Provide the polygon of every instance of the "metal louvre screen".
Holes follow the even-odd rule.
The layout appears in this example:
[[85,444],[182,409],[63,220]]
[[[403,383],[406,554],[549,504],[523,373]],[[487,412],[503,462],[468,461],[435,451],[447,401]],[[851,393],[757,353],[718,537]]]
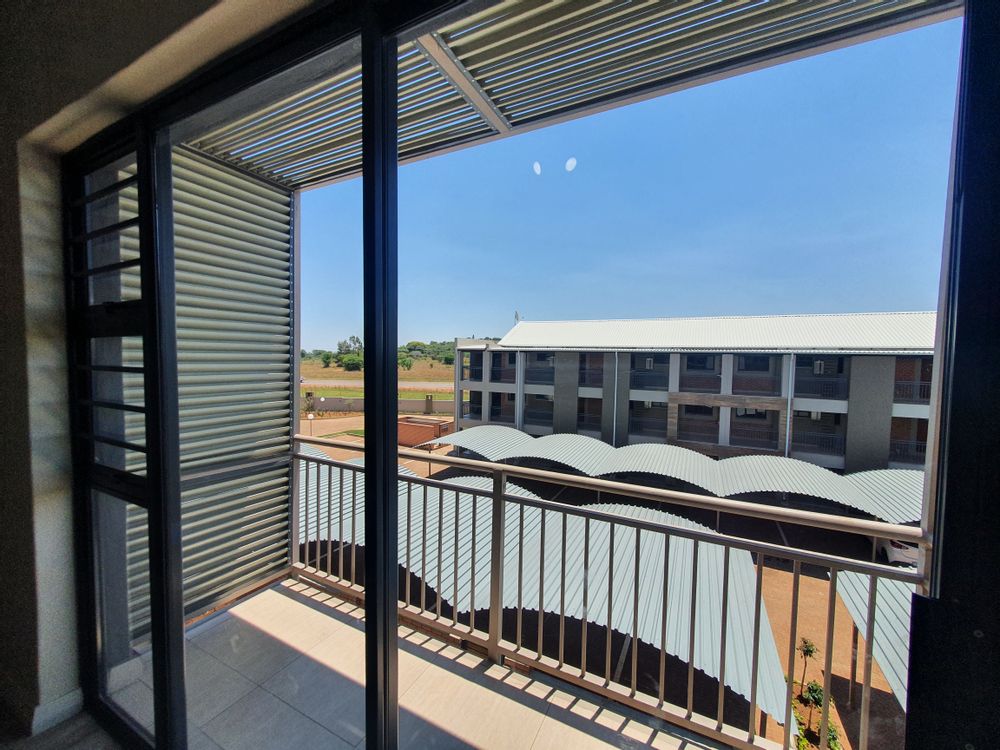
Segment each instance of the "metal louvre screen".
[[184,596],[186,612],[202,609],[240,588],[280,570],[289,563],[290,473],[289,462],[292,428],[292,195],[179,146],[173,153],[173,196],[176,296]]

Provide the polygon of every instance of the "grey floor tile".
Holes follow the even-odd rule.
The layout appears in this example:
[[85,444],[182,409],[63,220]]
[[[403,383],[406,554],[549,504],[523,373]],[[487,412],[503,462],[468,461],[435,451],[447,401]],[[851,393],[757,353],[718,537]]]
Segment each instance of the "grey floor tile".
[[300,656],[309,647],[315,645],[322,635],[300,637],[294,645],[238,617],[231,617],[217,625],[197,635],[190,642],[255,683],[262,683]]

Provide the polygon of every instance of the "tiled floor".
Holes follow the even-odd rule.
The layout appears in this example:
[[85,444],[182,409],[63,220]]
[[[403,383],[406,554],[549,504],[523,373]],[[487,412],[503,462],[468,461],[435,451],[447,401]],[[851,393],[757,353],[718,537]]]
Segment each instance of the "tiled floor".
[[[298,583],[287,582],[263,591],[190,629],[187,641],[187,685],[192,749],[349,748],[364,746],[364,632],[360,609]],[[525,676],[412,630],[401,629],[399,662],[400,746],[404,748],[619,748],[640,747],[697,749],[718,747],[544,675]],[[141,722],[151,723],[150,672],[145,667],[138,678],[118,690],[115,698]]]

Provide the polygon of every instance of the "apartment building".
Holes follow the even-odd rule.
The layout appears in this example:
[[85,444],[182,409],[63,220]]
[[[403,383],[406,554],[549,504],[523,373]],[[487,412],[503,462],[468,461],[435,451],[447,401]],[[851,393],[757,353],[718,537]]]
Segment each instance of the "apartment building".
[[457,339],[456,391],[469,392],[467,403],[456,398],[456,422],[461,428],[490,423],[511,425],[534,435],[574,432],[599,438],[615,446],[646,442],[675,443],[718,457],[760,453],[790,456],[836,470],[921,467],[925,463],[936,315],[931,312],[905,312],[594,321],[520,321],[499,341]]

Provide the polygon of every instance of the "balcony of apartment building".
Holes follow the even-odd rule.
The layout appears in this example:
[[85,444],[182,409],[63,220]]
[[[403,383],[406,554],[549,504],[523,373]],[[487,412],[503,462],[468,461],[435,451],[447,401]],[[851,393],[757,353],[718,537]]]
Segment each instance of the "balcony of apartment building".
[[791,426],[792,431],[790,444],[792,452],[798,452],[843,457],[845,453],[846,439],[847,415],[841,414],[818,412],[794,411]]
[[766,450],[778,450],[779,426],[778,422],[779,412],[770,410],[747,408],[733,408],[731,413],[730,436],[730,445],[734,446]]
[[498,393],[494,392],[490,394],[490,402],[489,421],[494,423],[509,424],[513,424],[516,420],[516,398],[514,393]]
[[781,395],[781,357],[770,355],[737,355],[735,359],[732,386],[732,393],[738,395],[777,396]]
[[527,359],[525,370],[524,383],[530,385],[552,385],[554,382],[555,360],[554,353],[550,352],[530,352],[526,355]]
[[667,391],[669,387],[669,353],[640,353],[631,354],[630,381],[630,388],[634,390],[648,390]]
[[919,466],[924,466],[926,459],[928,419],[914,418],[892,417],[890,432],[890,445],[889,460],[890,464],[901,464]]
[[930,400],[931,381],[933,369],[933,357],[896,357],[895,373],[894,403],[928,404]]
[[677,440],[713,444],[718,444],[719,436],[719,407],[683,404],[679,406]]
[[582,387],[602,387],[603,381],[604,353],[585,352],[580,354],[579,361],[579,375],[578,384]]
[[481,351],[465,351],[461,353],[462,358],[461,377],[462,381],[481,382],[483,379],[483,371],[484,353]]
[[483,391],[471,391],[469,394],[469,401],[462,401],[462,417],[473,420],[482,420],[483,416]]
[[524,424],[526,428],[551,428],[553,423],[554,400],[552,396],[544,394],[526,394],[524,400]]
[[628,422],[629,442],[665,442],[667,435],[668,411],[666,402],[651,402],[629,401],[629,418]]
[[516,352],[491,352],[490,381],[494,383],[507,383],[512,384],[516,382],[517,366],[517,357]]
[[582,434],[588,434],[595,437],[600,437],[602,425],[603,400],[598,398],[588,398],[582,397],[578,399],[577,424],[577,431]]
[[681,356],[681,369],[679,377],[679,389],[683,392],[714,393],[721,393],[721,356],[713,354],[687,354]]
[[795,365],[795,385],[794,396],[799,397],[820,399],[843,400],[848,399],[849,383],[849,359],[845,357],[831,357],[825,356],[797,355]]

